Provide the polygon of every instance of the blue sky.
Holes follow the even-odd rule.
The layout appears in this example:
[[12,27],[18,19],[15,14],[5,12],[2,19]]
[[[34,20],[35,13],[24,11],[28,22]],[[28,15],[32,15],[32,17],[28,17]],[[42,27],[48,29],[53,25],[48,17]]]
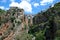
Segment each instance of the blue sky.
[[6,10],[7,10],[11,7],[16,7],[23,8],[25,11],[25,13],[30,14],[35,14],[43,10],[45,10],[49,8],[49,6],[53,7],[55,3],[60,2],[60,0],[8,0],[10,1],[6,0],[0,0],[0,8]]

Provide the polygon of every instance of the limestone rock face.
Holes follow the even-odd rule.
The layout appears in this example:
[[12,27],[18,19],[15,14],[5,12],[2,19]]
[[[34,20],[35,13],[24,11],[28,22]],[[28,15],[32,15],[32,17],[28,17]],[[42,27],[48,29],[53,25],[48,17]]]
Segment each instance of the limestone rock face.
[[[7,14],[5,15],[6,16],[6,18],[8,20],[8,22],[6,22],[8,26],[2,27],[3,31],[1,32],[1,30],[0,30],[0,33],[2,33],[3,35],[1,35],[0,39],[2,39],[2,40],[32,40],[30,35],[28,34],[29,26],[28,25],[29,25],[29,23],[32,24],[32,17],[30,16],[30,22],[28,22],[29,21],[28,16],[25,16],[25,14],[24,14],[24,10],[20,8],[17,8],[17,7],[11,7],[9,10],[7,10]],[[10,24],[12,24],[10,25]],[[5,28],[5,27],[7,27]],[[5,18],[5,17],[4,17]],[[9,23],[8,23],[9,22]],[[9,24],[9,25],[8,24]],[[3,32],[4,31],[4,32]]]

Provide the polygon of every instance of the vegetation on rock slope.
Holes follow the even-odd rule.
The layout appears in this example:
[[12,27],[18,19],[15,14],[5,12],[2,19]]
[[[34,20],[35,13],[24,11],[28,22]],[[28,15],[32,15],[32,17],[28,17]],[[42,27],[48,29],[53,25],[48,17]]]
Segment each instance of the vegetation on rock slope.
[[[60,35],[59,33],[60,31],[59,32],[60,28],[60,8],[59,10],[60,6],[60,2],[56,4],[55,3],[54,7],[50,7],[49,9],[44,12],[40,12],[36,15],[35,15],[33,19],[33,24],[35,24],[31,27],[30,28],[29,33],[35,36],[37,40],[42,40],[40,39],[45,40],[43,39],[49,40],[47,39],[52,40],[54,40],[55,36],[57,40],[59,40],[60,38],[60,36],[57,35]],[[44,30],[46,29],[46,31],[44,33],[43,30]],[[42,32],[41,33],[41,31],[42,31]],[[38,36],[37,37],[37,35],[38,35]],[[44,36],[41,36],[42,35]],[[41,37],[42,37],[42,38],[41,39]],[[48,37],[50,38],[47,38]]]

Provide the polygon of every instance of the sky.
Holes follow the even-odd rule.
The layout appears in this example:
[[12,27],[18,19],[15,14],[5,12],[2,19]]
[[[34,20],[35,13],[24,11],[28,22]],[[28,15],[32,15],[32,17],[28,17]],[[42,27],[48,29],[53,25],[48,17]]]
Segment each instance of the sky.
[[14,7],[23,8],[25,13],[28,14],[35,14],[41,11],[47,10],[49,7],[49,6],[53,7],[55,3],[60,2],[60,0],[0,0],[0,8],[4,10],[9,10],[10,7]]

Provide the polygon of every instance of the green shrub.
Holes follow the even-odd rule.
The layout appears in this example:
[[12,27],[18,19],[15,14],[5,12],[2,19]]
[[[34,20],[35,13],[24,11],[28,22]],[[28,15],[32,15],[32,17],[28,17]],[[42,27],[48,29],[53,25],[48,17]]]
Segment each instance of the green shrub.
[[58,37],[60,37],[60,30],[57,30],[56,35]]

